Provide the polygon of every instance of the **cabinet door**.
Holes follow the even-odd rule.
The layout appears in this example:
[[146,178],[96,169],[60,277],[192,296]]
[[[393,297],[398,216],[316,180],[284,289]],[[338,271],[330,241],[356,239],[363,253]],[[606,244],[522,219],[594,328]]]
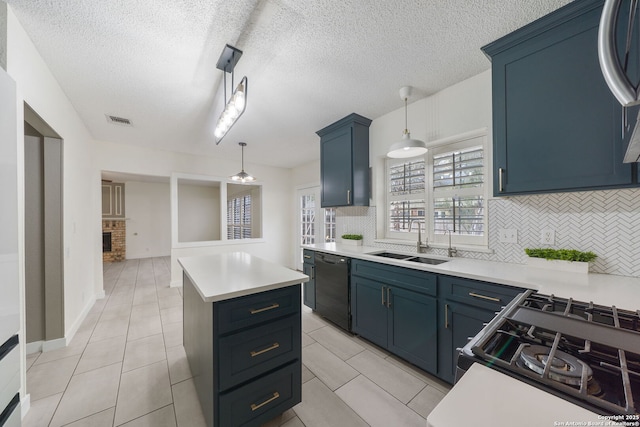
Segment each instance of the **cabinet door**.
[[391,287],[388,294],[389,308],[388,312],[389,322],[388,349],[410,362],[431,373],[437,373],[437,304],[435,298],[418,293],[395,287]]
[[373,342],[385,348],[387,347],[387,324],[386,289],[382,284],[356,276],[352,276],[351,291],[352,331]]
[[315,310],[316,306],[315,289],[315,267],[313,264],[305,263],[303,265],[303,273],[310,277],[309,281],[303,284],[303,303],[307,306],[314,310]]
[[[494,195],[627,187],[633,185],[635,166],[622,163],[630,132],[624,140],[622,136],[622,109],[611,93],[603,78],[598,59],[597,38],[601,8],[595,8],[551,28],[492,57],[494,126]],[[630,123],[635,123],[637,109],[629,114]],[[503,38],[516,37],[518,33]]]
[[349,206],[353,204],[352,185],[353,174],[352,167],[352,127],[345,127],[337,130],[321,138],[321,180],[322,184],[321,193],[321,207]]
[[457,348],[460,348],[467,344],[469,338],[473,337],[483,328],[483,324],[489,322],[495,315],[494,311],[474,307],[445,300],[442,306],[442,322],[440,326],[441,334],[438,347],[439,359],[439,367],[438,371],[439,377],[451,383],[455,381],[455,373],[458,354]]

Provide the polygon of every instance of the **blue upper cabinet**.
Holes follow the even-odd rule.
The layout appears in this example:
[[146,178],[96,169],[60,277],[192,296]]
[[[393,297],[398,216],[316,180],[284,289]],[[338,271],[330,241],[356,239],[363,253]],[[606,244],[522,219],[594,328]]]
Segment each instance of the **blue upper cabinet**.
[[371,120],[354,113],[316,132],[320,136],[321,154],[321,207],[356,206],[368,206],[370,195],[369,164],[369,128]]
[[[603,0],[585,0],[574,2],[484,47],[483,51],[492,59],[493,118],[494,151],[493,157],[494,196],[628,187],[637,185],[636,165],[622,163],[631,132],[622,135],[623,110],[609,90],[601,72],[598,59],[597,40],[599,22]],[[637,72],[638,54],[634,54],[629,66],[633,73]],[[629,123],[635,124],[637,109],[629,109]],[[618,39],[620,47],[627,36],[619,35]],[[626,18],[621,16],[620,21],[626,24]]]

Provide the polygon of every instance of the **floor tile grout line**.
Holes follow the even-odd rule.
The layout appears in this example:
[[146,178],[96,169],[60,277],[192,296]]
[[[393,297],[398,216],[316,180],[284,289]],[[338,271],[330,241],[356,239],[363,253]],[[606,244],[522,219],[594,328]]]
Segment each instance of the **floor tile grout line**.
[[[131,316],[131,310],[129,313],[129,320],[127,324],[127,331],[125,335],[125,347],[123,353],[120,373],[118,381],[118,386],[116,394],[116,403],[114,413],[114,418],[111,426],[115,426],[115,422],[117,413],[119,396],[122,383],[122,379],[126,354],[127,347],[128,341],[128,334],[130,326]],[[136,270],[136,279],[134,283],[134,290],[137,283],[137,277],[139,269],[139,263],[137,263]],[[130,310],[133,309],[133,305],[132,305]]]

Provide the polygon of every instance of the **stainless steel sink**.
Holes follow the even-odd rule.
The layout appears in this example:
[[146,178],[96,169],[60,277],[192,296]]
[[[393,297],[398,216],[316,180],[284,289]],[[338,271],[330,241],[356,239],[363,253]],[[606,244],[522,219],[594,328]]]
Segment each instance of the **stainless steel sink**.
[[382,252],[373,254],[372,255],[389,258],[414,262],[433,265],[436,265],[447,262],[447,260],[444,260],[412,255],[406,254],[401,254],[390,252]]
[[425,264],[436,265],[441,264],[447,262],[447,260],[436,259],[424,257],[411,257],[413,258],[404,259],[407,261],[416,262]]
[[404,260],[405,260],[414,256],[406,254],[400,254],[389,252],[382,252],[373,254],[372,255],[389,258]]

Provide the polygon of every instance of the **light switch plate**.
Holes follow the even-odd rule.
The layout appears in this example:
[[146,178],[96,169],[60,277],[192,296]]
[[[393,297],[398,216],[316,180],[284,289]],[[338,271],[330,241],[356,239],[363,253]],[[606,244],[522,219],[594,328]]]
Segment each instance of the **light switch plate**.
[[517,229],[499,229],[498,234],[499,232],[499,242],[504,243],[517,243]]

